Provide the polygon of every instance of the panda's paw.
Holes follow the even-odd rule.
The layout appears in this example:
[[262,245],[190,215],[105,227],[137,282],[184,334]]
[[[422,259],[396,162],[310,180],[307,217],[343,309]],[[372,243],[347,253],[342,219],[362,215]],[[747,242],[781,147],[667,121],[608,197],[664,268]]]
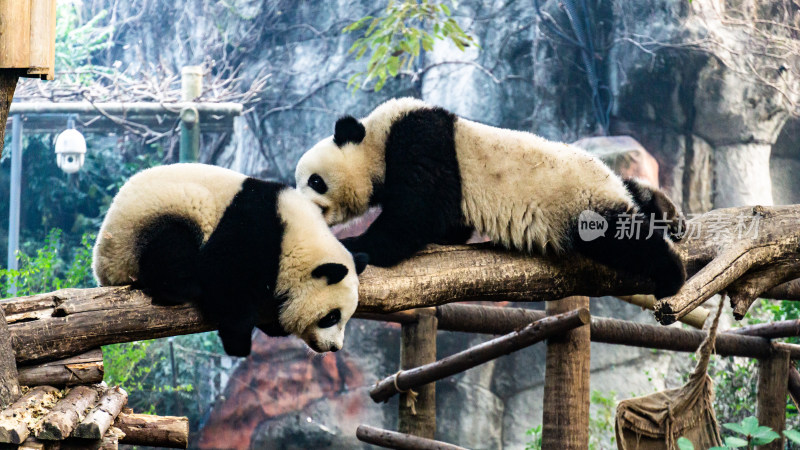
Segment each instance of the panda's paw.
[[677,242],[681,240],[685,236],[687,227],[686,226],[686,220],[685,216],[681,213],[677,211],[677,215],[669,219],[668,232],[669,237],[672,241]]
[[218,333],[223,345],[226,354],[238,357],[247,357],[251,351],[251,345],[252,327],[248,330],[237,328],[239,327],[229,327],[221,325]]

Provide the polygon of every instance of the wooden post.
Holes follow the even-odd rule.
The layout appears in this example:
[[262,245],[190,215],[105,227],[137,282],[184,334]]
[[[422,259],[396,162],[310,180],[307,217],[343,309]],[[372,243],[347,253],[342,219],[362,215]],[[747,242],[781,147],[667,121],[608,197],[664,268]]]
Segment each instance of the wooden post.
[[[417,310],[418,318],[416,322],[402,325],[401,349],[401,369],[406,370],[436,361],[436,345],[437,321],[434,308]],[[430,439],[434,438],[436,427],[435,396],[435,383],[430,383],[415,390],[402,393],[399,400],[399,432]]]
[[[181,122],[181,132],[179,156],[180,162],[196,162],[198,158],[200,138],[200,134],[199,113],[196,107],[188,106],[181,110],[180,114]],[[182,101],[187,102],[194,102],[202,93],[202,67],[198,66],[187,66],[182,69],[181,75],[182,85]]]
[[782,350],[776,350],[771,357],[759,360],[759,375],[757,389],[757,417],[760,425],[770,427],[782,437],[769,444],[755,447],[761,450],[779,450],[784,448],[783,430],[785,429],[785,416],[788,387],[788,379],[790,364],[790,357],[789,352]]
[[0,307],[0,409],[4,409],[15,401],[20,397],[21,393],[18,381],[18,376],[15,359],[15,354],[12,348],[10,335],[4,312]]
[[[590,398],[590,327],[586,325],[572,330],[559,337],[550,338],[547,344],[543,415],[542,448],[546,450],[553,449],[567,450],[574,449],[585,450],[588,446],[589,438],[588,434]],[[548,315],[554,315],[581,308],[589,308],[589,297],[575,296],[556,301],[547,302],[546,309]]]
[[5,131],[11,103],[12,101],[18,79],[18,76],[14,70],[4,70],[0,69],[0,155],[4,147]]

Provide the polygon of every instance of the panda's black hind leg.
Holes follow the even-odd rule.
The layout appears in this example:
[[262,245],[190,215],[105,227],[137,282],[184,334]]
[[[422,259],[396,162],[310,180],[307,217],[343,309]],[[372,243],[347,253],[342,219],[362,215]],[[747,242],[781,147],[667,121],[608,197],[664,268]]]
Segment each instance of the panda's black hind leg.
[[[612,268],[648,277],[657,284],[653,293],[658,299],[676,294],[686,281],[686,271],[681,259],[671,243],[658,233],[650,233],[650,217],[639,217],[633,221],[629,213],[611,212],[602,215],[608,224],[605,234],[594,239],[582,239],[578,231],[579,223],[572,234],[574,250],[592,259]],[[639,223],[638,228],[631,223]]]
[[196,273],[199,250],[204,237],[198,225],[186,219],[175,216],[163,216],[157,218],[145,228],[138,238],[139,260],[139,278],[135,285],[139,287],[153,298],[154,303],[168,305],[197,300],[201,292]]

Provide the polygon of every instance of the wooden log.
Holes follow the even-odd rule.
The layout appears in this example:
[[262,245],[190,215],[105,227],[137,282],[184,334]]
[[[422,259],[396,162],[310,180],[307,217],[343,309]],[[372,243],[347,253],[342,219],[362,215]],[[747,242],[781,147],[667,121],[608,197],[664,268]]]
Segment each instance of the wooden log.
[[29,434],[29,425],[32,425],[35,419],[34,414],[43,408],[43,405],[49,405],[55,402],[58,389],[48,386],[40,386],[31,390],[21,397],[9,407],[0,412],[0,443],[20,444],[28,438]]
[[[436,428],[436,414],[435,383],[421,383],[414,385],[413,390],[409,388],[402,388],[399,404],[399,419],[398,428],[399,432],[431,439],[435,436]],[[434,309],[423,309],[417,311],[417,322],[402,324],[401,335],[400,363],[401,371],[431,364],[436,362],[436,350],[437,320]]]
[[792,400],[797,408],[800,409],[800,373],[793,364],[790,364],[788,380],[788,391]]
[[76,386],[70,390],[68,394],[55,405],[42,421],[40,429],[36,434],[37,439],[48,440],[63,440],[70,436],[73,431],[83,417],[87,409],[95,404],[99,395],[96,390],[90,387],[84,386]]
[[11,338],[5,316],[5,315],[0,307],[0,410],[8,406],[18,399],[21,395],[18,379],[18,373],[16,365],[15,354],[12,347]]
[[77,356],[32,366],[24,366],[19,368],[19,376],[20,384],[26,386],[33,386],[46,385],[62,387],[83,384],[96,384],[102,382],[104,374],[103,355],[99,348]]
[[188,448],[189,428],[188,417],[158,416],[121,412],[117,418],[114,425],[126,435],[119,440],[121,444],[173,448]]
[[[682,352],[695,352],[707,334],[703,331],[653,325],[600,317],[592,317],[590,338],[592,342],[596,342]],[[438,330],[493,334],[506,334],[522,328],[530,323],[545,317],[545,311],[488,306],[459,304],[450,304],[437,307],[437,316],[439,320]],[[717,334],[715,353],[721,356],[735,356],[757,358],[768,358],[774,349],[788,350],[792,360],[800,359],[800,345],[781,343],[772,343],[768,340],[760,337],[730,334],[726,332]],[[393,319],[391,315],[374,315],[375,320]]]
[[588,325],[590,318],[588,313],[589,297],[570,297],[557,302],[548,302],[546,306],[548,315],[553,318],[569,314],[565,311],[585,311],[584,326],[575,328],[568,331],[550,336],[547,343],[543,409],[542,449],[588,449],[589,437],[588,433],[589,423],[590,391],[590,329]]
[[[409,260],[390,268],[369,267],[361,276],[359,311],[368,313],[391,312],[467,300],[501,300],[538,301],[553,300],[576,294],[596,296],[609,295],[629,295],[653,290],[653,282],[614,272],[606,267],[576,255],[559,258],[543,258],[502,250],[483,244],[465,246],[430,246]],[[148,297],[128,287],[115,287],[84,290],[67,290],[3,302],[18,363],[50,360],[81,353],[102,345],[211,330],[210,324],[202,322],[199,312],[190,305],[166,307],[152,305]],[[769,263],[800,268],[800,259],[788,242],[794,238],[795,229],[784,224],[800,221],[800,205],[757,209],[763,217],[760,230],[766,235],[779,236]],[[689,236],[676,245],[690,275],[704,268],[719,254],[720,242]],[[689,292],[696,283],[685,289],[680,301],[664,303],[658,314],[666,323],[682,317],[714,290],[711,285],[695,292]],[[691,222],[699,226],[709,226],[715,215],[753,214],[753,207],[716,210]],[[27,322],[17,320],[9,308],[29,318]],[[793,269],[772,280],[777,283],[792,274]],[[724,270],[724,265],[718,261],[709,271]],[[726,273],[725,282],[733,280],[735,273]],[[40,308],[32,307],[30,303],[39,303]],[[750,254],[748,266],[755,261]],[[72,304],[83,309],[69,309]],[[734,220],[730,227],[735,230],[736,224]],[[708,279],[708,270],[702,279]]]
[[91,439],[101,439],[106,433],[127,402],[128,396],[126,391],[118,386],[107,389],[98,403],[86,416],[80,424],[78,425],[73,434],[76,437]]
[[16,71],[0,69],[0,155],[2,155],[4,144],[5,131],[10,109],[19,75]]
[[[9,323],[9,328],[18,363],[30,363],[66,357],[85,352],[103,345],[206,331],[214,328],[208,323],[203,321],[199,311],[191,305],[163,306],[152,305],[150,298],[139,291],[126,286],[113,288],[69,289],[13,300],[8,304],[12,311],[22,311],[23,316],[39,315],[40,319]],[[30,307],[19,304],[28,302],[38,306],[46,305],[46,314],[34,314]],[[0,306],[7,307],[4,301]]]
[[[679,319],[679,321],[698,329],[702,329],[706,320],[710,313],[706,308],[698,307]],[[653,311],[655,308],[656,299],[653,295],[649,295],[637,294],[639,295],[623,296],[617,296],[617,298],[628,303]]]
[[761,450],[780,450],[784,448],[784,440],[783,432],[785,428],[786,400],[789,380],[788,379],[790,363],[789,353],[785,351],[777,351],[769,358],[759,360],[759,368],[757,391],[757,407],[756,415],[761,426],[768,426],[781,436],[770,444],[755,447]]
[[399,372],[378,382],[370,391],[371,398],[376,402],[386,401],[398,392],[397,387],[401,390],[413,389],[417,387],[461,372],[496,358],[516,351],[548,338],[589,323],[590,317],[588,309],[581,309],[545,318],[530,324],[519,330],[470,348],[432,363]]
[[752,325],[728,330],[727,333],[754,336],[758,336],[770,339],[779,338],[800,336],[800,318],[793,320],[787,320],[775,322]]
[[462,447],[412,435],[385,430],[365,425],[359,425],[356,431],[356,436],[360,441],[386,448],[409,450],[467,450]]

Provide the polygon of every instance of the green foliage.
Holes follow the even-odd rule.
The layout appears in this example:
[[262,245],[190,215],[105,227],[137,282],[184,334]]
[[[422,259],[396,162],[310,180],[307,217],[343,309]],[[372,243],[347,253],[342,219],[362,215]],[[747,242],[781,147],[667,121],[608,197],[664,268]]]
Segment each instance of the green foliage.
[[[725,450],[745,447],[749,450],[755,446],[768,444],[779,438],[780,435],[767,426],[760,426],[756,417],[752,416],[748,416],[738,423],[723,423],[723,427],[738,434],[738,436],[728,436],[724,438],[725,446],[712,447],[710,450]],[[694,450],[693,444],[686,437],[681,437],[678,441],[679,450]],[[800,433],[793,430],[788,430],[783,433],[788,437],[792,436],[800,438]],[[793,442],[798,442],[790,438]]]
[[796,444],[800,444],[800,433],[799,431],[790,429],[791,430],[785,430],[783,433],[789,441],[790,441]]
[[21,296],[42,293],[69,287],[89,287],[94,285],[91,268],[91,253],[95,235],[87,233],[82,236],[80,246],[74,250],[71,263],[65,263],[68,251],[63,242],[61,230],[56,228],[51,230],[46,236],[43,246],[35,251],[35,255],[31,256],[21,251],[18,255],[18,270],[0,269],[0,294],[4,298],[9,297],[11,287],[15,286],[17,290],[16,295]]
[[526,435],[530,436],[530,441],[526,445],[525,450],[542,450],[542,424],[527,430]]
[[451,15],[451,10],[444,1],[438,2],[431,0],[402,0],[390,1],[382,16],[366,16],[345,27],[342,32],[347,33],[364,30],[362,37],[358,38],[349,50],[359,60],[369,51],[370,57],[366,71],[356,73],[348,80],[348,87],[354,84],[355,88],[377,78],[373,90],[378,91],[383,87],[389,76],[394,77],[404,68],[410,70],[422,50],[431,51],[436,40],[449,40],[461,50],[471,45],[477,45],[473,37],[464,31]]
[[[616,392],[610,392],[606,394],[596,390],[593,390],[590,397],[592,406],[589,422],[589,449],[593,450],[597,450],[609,448],[616,448],[614,428],[615,407],[616,407]],[[526,445],[525,450],[541,450],[542,446],[542,424],[538,426],[528,429],[525,434],[531,437]]]
[[80,16],[80,1],[72,0],[58,0],[57,7],[55,61],[56,69],[63,81],[68,83],[89,84],[94,78],[93,71],[110,73],[113,69],[106,67],[93,65],[91,62],[93,54],[112,45],[113,26],[100,26],[107,13],[104,9],[92,18],[84,22]]
[[594,408],[593,414],[590,415],[589,424],[589,450],[598,450],[606,448],[616,448],[616,437],[614,429],[615,409],[617,401],[616,398],[616,392],[612,391],[604,395],[601,391],[593,390],[591,393],[591,403]]

